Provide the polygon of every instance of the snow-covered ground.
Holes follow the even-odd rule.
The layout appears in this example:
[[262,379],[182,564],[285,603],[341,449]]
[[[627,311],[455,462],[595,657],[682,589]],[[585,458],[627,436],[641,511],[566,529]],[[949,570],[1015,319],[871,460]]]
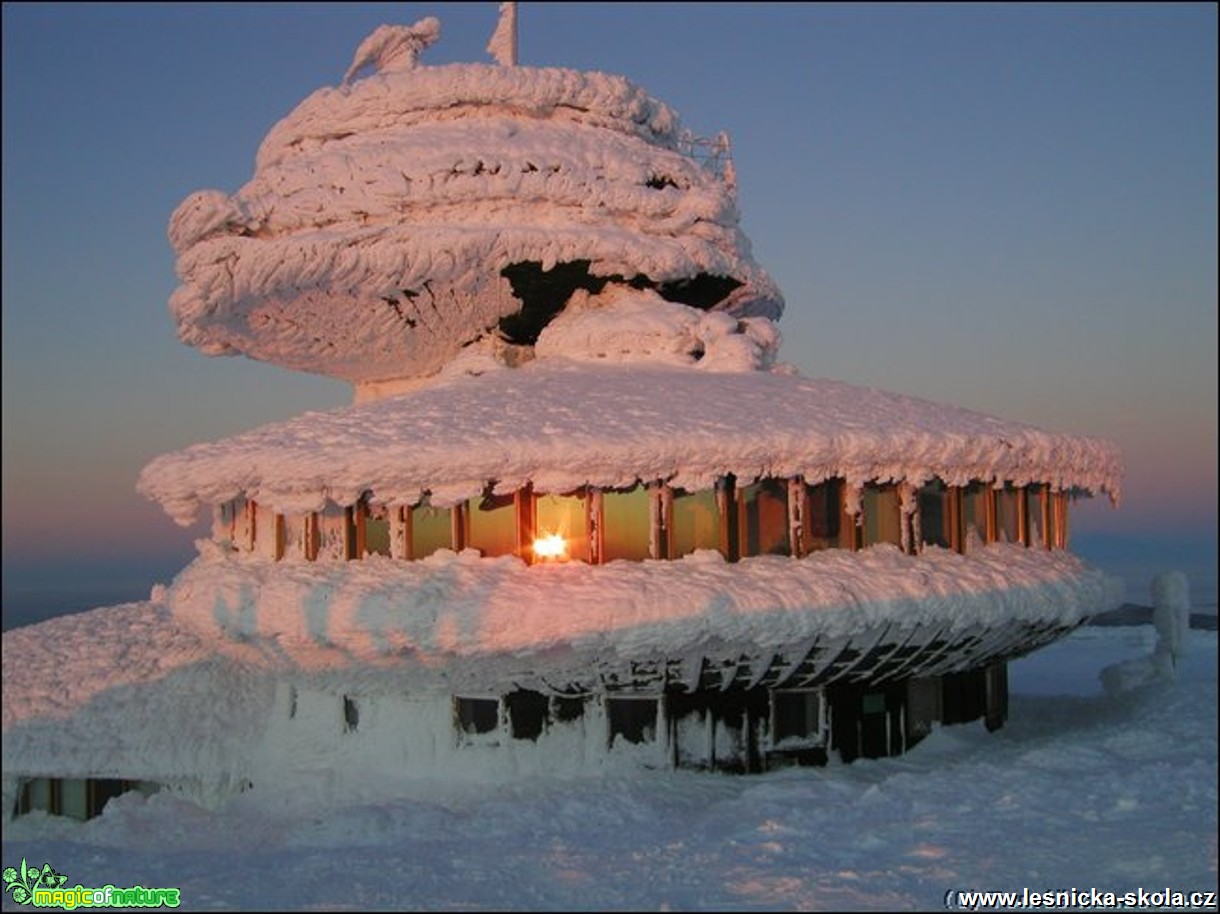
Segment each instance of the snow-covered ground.
[[[1217,884],[1217,633],[1193,630],[1176,680],[1117,695],[1105,694],[1098,675],[1108,665],[1150,654],[1157,638],[1151,625],[1113,628],[1087,627],[1011,666],[1011,720],[995,734],[976,724],[941,729],[905,757],[744,777],[669,771],[476,787],[421,782],[415,795],[389,804],[350,808],[266,808],[253,790],[216,814],[166,796],[128,795],[110,804],[102,816],[83,824],[36,814],[15,820],[3,834],[3,866],[49,864],[72,884],[182,888],[182,909],[541,909],[940,910],[948,890],[1148,890],[1215,891]],[[4,910],[18,908],[6,893]]]

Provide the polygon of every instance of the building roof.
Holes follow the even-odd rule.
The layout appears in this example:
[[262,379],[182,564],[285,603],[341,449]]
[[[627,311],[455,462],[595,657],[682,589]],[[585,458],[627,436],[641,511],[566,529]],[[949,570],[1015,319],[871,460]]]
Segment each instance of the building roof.
[[658,479],[688,490],[709,488],[717,477],[730,472],[743,480],[801,474],[810,482],[840,476],[857,485],[870,480],[921,482],[936,476],[952,485],[977,480],[1014,483],[1045,482],[1056,488],[1120,495],[1121,467],[1116,447],[1101,439],[1043,431],[1035,427],[904,395],[780,371],[714,371],[692,366],[629,363],[596,365],[570,358],[543,358],[518,368],[443,376],[426,388],[367,403],[304,415],[156,458],[142,472],[137,489],[160,503],[179,523],[190,524],[200,508],[244,495],[272,509],[290,513],[322,509],[328,500],[344,506],[367,494],[373,503],[414,505],[426,494],[440,507],[483,493],[490,482],[501,493],[530,481],[539,492],[565,492],[586,484],[619,488]]

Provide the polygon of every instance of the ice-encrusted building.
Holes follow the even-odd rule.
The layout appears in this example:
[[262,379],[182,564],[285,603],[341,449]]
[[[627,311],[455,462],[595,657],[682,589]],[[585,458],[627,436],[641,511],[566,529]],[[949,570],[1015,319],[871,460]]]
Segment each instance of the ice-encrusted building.
[[214,529],[194,562],[148,600],[14,630],[4,636],[4,815],[40,807],[84,817],[130,786],[169,788],[211,804],[247,789],[363,798],[397,790],[414,777],[480,778],[634,765],[741,769],[901,753],[937,725],[981,719],[997,727],[1006,717],[1006,663],[1118,603],[1115,583],[1068,552],[1068,504],[1081,495],[1119,496],[1121,469],[1114,446],[896,394],[803,376],[776,361],[783,298],[740,232],[729,139],[693,137],[670,108],[620,76],[516,65],[507,3],[490,64],[422,65],[417,57],[440,33],[436,19],[376,30],[362,45],[341,86],[318,90],[273,128],[259,150],[253,179],[234,195],[205,190],[184,200],[169,224],[181,282],[170,303],[182,340],[212,354],[237,354],[351,381],[356,402],[160,457],[143,471],[138,488],[184,525],[210,510]]

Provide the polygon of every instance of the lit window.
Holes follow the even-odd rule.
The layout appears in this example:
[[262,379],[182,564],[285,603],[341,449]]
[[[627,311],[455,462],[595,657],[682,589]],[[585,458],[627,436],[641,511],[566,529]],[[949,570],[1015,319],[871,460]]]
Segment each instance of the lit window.
[[581,493],[562,495],[553,494],[535,495],[534,503],[535,543],[535,556],[542,559],[557,559],[568,558],[573,560],[588,561],[590,556],[586,494]]
[[670,517],[668,557],[676,559],[700,549],[721,549],[721,512],[715,490],[707,490],[691,493],[673,489]]
[[791,555],[791,543],[789,533],[789,519],[786,481],[774,479],[765,479],[736,489],[738,532],[738,550],[741,557],[771,554]]
[[437,508],[421,504],[410,509],[410,526],[411,544],[410,557],[414,559],[422,559],[443,548],[448,549],[453,548],[452,538],[453,534],[450,509],[444,508]]
[[464,507],[464,546],[479,550],[483,556],[514,555],[517,550],[517,519],[514,494],[494,495],[489,493],[485,496],[473,498],[467,501]]
[[891,484],[878,485],[869,483],[864,486],[862,494],[862,510],[863,514],[862,535],[862,548],[885,542],[901,546],[901,521],[897,485]]
[[601,494],[602,551],[600,561],[607,562],[617,559],[640,560],[649,558],[651,524],[650,497],[645,485],[638,485],[628,490],[604,490]]
[[364,528],[363,533],[363,553],[390,556],[390,539],[389,520],[384,506],[375,508],[365,505],[362,514]]

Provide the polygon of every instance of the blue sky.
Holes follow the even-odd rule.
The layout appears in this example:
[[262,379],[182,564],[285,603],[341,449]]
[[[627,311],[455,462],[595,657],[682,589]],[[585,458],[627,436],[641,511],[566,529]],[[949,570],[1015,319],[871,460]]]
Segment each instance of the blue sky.
[[[1078,538],[1205,542],[1214,554],[1217,510],[1217,7],[1213,4],[524,4],[519,7],[520,63],[621,72],[675,108],[696,134],[731,134],[744,224],[758,258],[786,293],[782,356],[808,373],[923,396],[1062,431],[1105,436],[1120,444],[1127,467],[1125,503],[1117,510],[1096,499],[1073,517]],[[3,547],[6,608],[39,589],[104,593],[136,585],[137,597],[189,560],[196,531],[183,531],[133,490],[138,471],[156,454],[350,399],[345,385],[241,359],[209,359],[179,344],[165,303],[176,284],[166,228],[171,211],[193,190],[235,191],[251,178],[256,147],[272,125],[317,87],[338,84],[360,40],[379,24],[439,16],[443,33],[422,62],[483,61],[498,5],[489,3],[147,4],[3,4]]]

